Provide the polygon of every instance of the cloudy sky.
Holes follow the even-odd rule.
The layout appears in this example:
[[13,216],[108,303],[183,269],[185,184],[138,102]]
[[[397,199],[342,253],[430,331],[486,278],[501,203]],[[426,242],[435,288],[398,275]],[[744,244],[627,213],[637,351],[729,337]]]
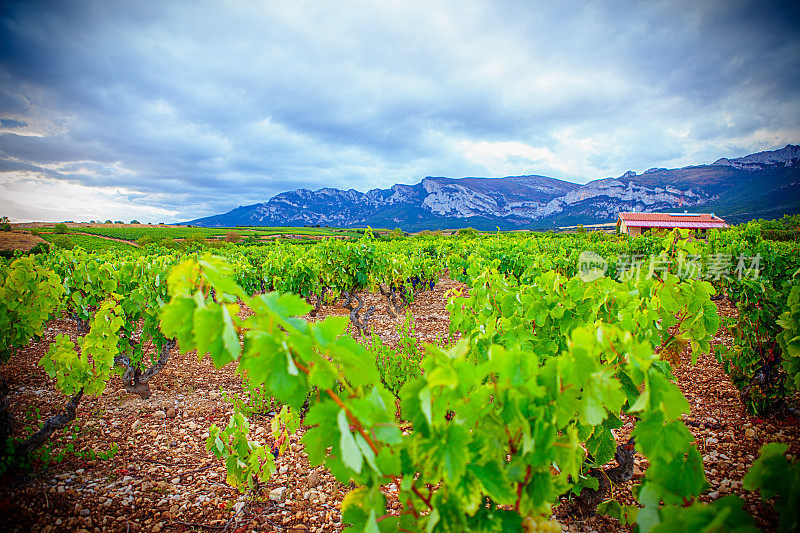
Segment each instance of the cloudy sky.
[[459,177],[540,174],[581,182],[659,166],[672,168],[800,143],[800,4],[734,1],[649,2],[414,1],[121,2],[107,1],[0,2],[0,212],[17,220],[111,219],[173,222],[227,211],[237,206],[261,202],[286,189],[332,187],[367,190],[399,183],[416,183],[425,175]]

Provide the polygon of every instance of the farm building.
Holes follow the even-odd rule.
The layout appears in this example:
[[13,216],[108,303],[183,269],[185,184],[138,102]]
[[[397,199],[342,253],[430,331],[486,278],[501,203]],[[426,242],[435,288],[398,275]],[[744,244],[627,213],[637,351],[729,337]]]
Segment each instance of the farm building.
[[617,223],[620,233],[634,236],[643,234],[653,230],[663,229],[668,230],[675,228],[690,229],[698,230],[698,233],[703,234],[710,228],[727,228],[728,226],[723,219],[712,214],[702,213],[685,213],[619,213]]

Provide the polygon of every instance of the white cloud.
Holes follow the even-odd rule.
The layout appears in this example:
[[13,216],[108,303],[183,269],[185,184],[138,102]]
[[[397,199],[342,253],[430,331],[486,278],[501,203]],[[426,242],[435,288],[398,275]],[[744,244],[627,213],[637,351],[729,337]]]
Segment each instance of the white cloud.
[[559,163],[550,149],[533,147],[523,143],[514,141],[504,142],[474,141],[462,141],[456,146],[470,162],[477,164],[486,168],[490,175],[497,177],[513,174],[525,173],[528,169],[545,166],[553,169]]
[[147,195],[125,188],[111,189],[103,187],[92,187],[39,176],[34,173],[11,172],[5,174],[0,182],[0,196],[5,198],[2,215],[16,222],[37,221],[47,222],[68,220],[81,221],[110,219],[128,221],[135,219],[144,222],[177,222],[175,215],[180,211],[156,207],[164,199],[152,194]]
[[[120,200],[115,191],[136,191],[155,207],[184,220],[258,202],[287,189],[329,187],[364,189],[417,182],[424,176],[542,174],[581,182],[654,166],[682,166],[777,147],[800,140],[800,39],[796,31],[797,7],[715,2],[696,6],[679,2],[623,4],[570,2],[548,3],[477,1],[398,2],[236,2],[99,3],[79,0],[61,3],[4,3],[0,14],[0,108],[0,158],[14,168],[42,168],[41,179],[63,180],[70,191],[82,184],[110,208]],[[4,198],[33,212],[56,189],[43,186],[42,194]],[[40,208],[42,216],[53,214],[53,206]]]

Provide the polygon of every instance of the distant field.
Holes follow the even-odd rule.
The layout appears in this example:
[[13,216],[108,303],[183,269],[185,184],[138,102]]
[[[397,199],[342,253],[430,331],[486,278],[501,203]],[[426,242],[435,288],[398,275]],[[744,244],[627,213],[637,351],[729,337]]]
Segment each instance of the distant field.
[[86,235],[57,235],[51,232],[39,232],[39,236],[47,241],[52,243],[61,238],[67,238],[72,246],[79,246],[90,252],[112,250],[120,249],[123,250],[130,250],[134,248],[131,244],[105,239],[101,237],[97,237]]
[[[363,230],[328,228],[298,227],[247,227],[225,228],[206,228],[179,226],[155,226],[133,225],[100,226],[77,224],[69,224],[69,231],[85,233],[131,241],[135,241],[145,236],[157,239],[167,238],[176,239],[183,239],[194,236],[200,236],[204,238],[220,238],[233,231],[245,238],[252,237],[256,238],[277,235],[293,235],[315,237],[333,236],[358,239],[363,234]],[[53,226],[35,228],[38,232],[45,234],[54,232]]]
[[20,250],[26,252],[44,240],[41,237],[25,231],[16,230],[14,231],[0,231],[0,251],[7,251]]
[[205,228],[183,227],[91,227],[77,229],[78,231],[128,240],[136,240],[141,237],[148,236],[155,238],[175,238],[180,239],[198,235],[206,238],[223,237],[229,232],[239,233],[243,238],[277,235],[337,236],[357,238],[362,235],[354,230],[341,230],[333,228],[290,228],[286,227],[276,228]]

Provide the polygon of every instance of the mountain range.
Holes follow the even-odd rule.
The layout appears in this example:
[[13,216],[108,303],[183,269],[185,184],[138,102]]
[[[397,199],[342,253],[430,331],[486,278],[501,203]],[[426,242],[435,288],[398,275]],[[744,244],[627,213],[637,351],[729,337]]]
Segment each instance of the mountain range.
[[711,164],[672,169],[651,168],[640,174],[630,170],[617,178],[598,179],[582,185],[541,175],[512,176],[500,178],[468,178],[426,177],[414,185],[397,184],[388,189],[374,189],[364,193],[351,189],[324,188],[314,191],[302,189],[281,193],[262,203],[238,207],[226,213],[193,220],[185,223],[205,227],[322,225],[338,227],[399,227],[408,231],[468,227],[479,229],[544,229],[570,225],[613,222],[620,211],[657,212],[668,211],[713,212],[731,222],[738,223],[754,218],[774,218],[786,213],[800,213],[800,146],[788,145],[782,149],[756,153],[733,159],[721,158]]

